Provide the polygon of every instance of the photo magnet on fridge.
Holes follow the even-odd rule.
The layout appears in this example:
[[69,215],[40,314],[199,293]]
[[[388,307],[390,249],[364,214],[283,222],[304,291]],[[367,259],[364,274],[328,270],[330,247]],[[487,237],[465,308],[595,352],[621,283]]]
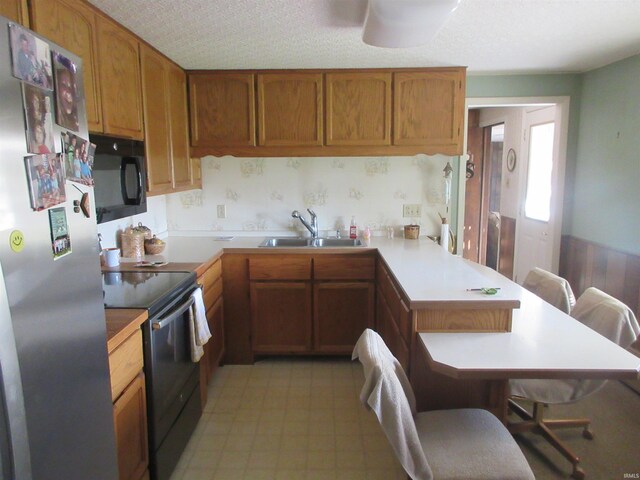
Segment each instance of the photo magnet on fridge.
[[53,132],[52,107],[53,99],[52,92],[27,84],[23,84],[23,99],[26,123],[27,141],[27,151],[36,154],[47,154],[56,152],[55,139]]
[[53,88],[50,50],[48,44],[34,36],[31,32],[15,24],[9,24],[10,31],[12,62],[12,72],[15,77],[19,79],[40,87],[50,90]]
[[61,134],[63,147],[66,179],[79,183],[91,186],[95,184],[92,175],[92,170],[95,147],[87,141],[70,132],[65,132]]
[[77,88],[77,67],[72,61],[63,55],[57,52],[53,52],[53,63],[55,76],[56,98],[56,118],[57,124],[75,132],[79,131],[78,104],[79,102]]
[[36,211],[46,209],[66,201],[64,174],[64,166],[59,155],[53,154],[45,154],[25,157],[25,163],[29,185],[29,189],[31,201],[31,207]]
[[54,260],[71,253],[71,244],[66,216],[65,207],[60,207],[48,210],[51,233],[52,248]]

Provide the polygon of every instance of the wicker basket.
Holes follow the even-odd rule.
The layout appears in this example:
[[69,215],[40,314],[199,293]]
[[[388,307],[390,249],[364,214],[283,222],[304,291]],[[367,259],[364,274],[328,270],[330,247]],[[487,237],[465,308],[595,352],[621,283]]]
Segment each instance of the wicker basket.
[[146,240],[145,239],[144,246],[146,254],[151,255],[157,255],[163,252],[166,246],[165,242],[155,243],[157,242],[155,234],[152,239]]
[[144,255],[144,233],[138,233],[129,229],[121,234],[121,245],[122,257],[127,258],[134,258],[141,259]]
[[405,225],[404,228],[404,238],[407,239],[418,239],[420,230],[420,226],[418,225]]

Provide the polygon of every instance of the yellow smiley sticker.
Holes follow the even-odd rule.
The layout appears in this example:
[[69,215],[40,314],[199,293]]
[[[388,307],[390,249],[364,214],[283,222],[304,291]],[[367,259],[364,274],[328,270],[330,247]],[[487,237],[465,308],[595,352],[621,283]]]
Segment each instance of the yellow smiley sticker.
[[24,240],[24,236],[22,232],[18,230],[14,230],[10,235],[9,240],[10,246],[13,251],[17,253],[21,252],[23,249],[25,244]]

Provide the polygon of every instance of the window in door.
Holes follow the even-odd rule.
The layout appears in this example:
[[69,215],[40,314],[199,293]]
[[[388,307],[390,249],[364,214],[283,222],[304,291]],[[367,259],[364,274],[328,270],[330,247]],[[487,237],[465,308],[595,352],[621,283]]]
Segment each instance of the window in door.
[[556,125],[552,122],[543,124],[530,126],[529,156],[525,205],[525,216],[530,219],[546,222],[550,221],[550,212],[552,185],[553,155],[554,131]]

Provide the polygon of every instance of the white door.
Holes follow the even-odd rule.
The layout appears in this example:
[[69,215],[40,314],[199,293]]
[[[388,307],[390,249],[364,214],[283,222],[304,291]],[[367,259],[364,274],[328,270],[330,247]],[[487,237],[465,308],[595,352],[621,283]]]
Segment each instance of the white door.
[[557,262],[554,255],[554,248],[559,245],[560,238],[562,203],[561,195],[564,170],[559,168],[559,137],[556,126],[556,107],[552,106],[525,112],[523,124],[524,140],[522,149],[521,182],[516,238],[515,267],[515,281],[521,283],[532,268],[537,267],[557,273]]

